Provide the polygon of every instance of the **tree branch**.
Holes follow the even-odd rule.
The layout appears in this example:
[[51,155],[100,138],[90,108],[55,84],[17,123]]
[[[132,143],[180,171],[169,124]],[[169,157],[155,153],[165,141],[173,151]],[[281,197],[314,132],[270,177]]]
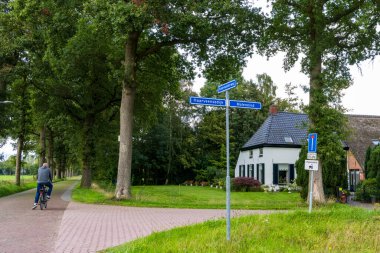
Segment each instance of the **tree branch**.
[[143,51],[138,53],[137,56],[137,60],[140,60],[152,54],[157,53],[160,49],[164,47],[168,47],[180,44],[187,44],[192,43],[198,41],[195,39],[172,39],[174,40],[166,41],[165,41],[157,43],[151,47],[148,48]]
[[351,14],[355,11],[359,9],[359,8],[364,2],[364,0],[359,0],[361,1],[354,1],[354,4],[349,8],[339,13],[327,20],[327,24],[335,23],[342,19],[342,18]]
[[284,4],[288,5],[289,6],[293,7],[297,9],[303,9],[303,6],[290,0],[284,0]]

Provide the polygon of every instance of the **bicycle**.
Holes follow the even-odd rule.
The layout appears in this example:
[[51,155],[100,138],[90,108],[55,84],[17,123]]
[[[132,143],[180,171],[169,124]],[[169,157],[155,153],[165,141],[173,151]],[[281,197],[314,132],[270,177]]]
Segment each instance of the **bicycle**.
[[40,196],[39,194],[39,201],[40,209],[43,210],[43,208],[47,209],[47,189],[46,185],[43,185],[39,192]]

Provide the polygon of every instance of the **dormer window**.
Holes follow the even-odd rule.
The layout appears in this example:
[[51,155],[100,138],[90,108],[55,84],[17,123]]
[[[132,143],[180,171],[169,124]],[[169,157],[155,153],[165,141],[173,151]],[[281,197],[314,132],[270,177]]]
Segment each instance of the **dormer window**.
[[288,143],[293,143],[293,141],[291,137],[284,137],[285,142]]

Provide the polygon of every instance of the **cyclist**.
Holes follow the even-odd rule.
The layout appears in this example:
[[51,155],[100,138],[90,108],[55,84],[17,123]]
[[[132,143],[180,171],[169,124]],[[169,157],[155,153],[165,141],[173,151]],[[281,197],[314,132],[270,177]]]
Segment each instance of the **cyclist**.
[[32,209],[35,209],[37,206],[39,198],[39,192],[43,185],[45,185],[50,188],[49,189],[47,193],[47,198],[49,201],[52,191],[53,187],[52,180],[52,174],[50,168],[48,167],[48,163],[43,163],[42,168],[41,166],[38,170],[37,181],[37,187],[34,204]]

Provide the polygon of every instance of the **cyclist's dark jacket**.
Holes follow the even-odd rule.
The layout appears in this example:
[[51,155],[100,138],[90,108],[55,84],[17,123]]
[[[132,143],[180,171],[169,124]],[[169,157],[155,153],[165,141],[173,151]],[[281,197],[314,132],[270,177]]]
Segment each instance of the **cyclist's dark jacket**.
[[37,182],[40,183],[47,183],[52,181],[52,177],[50,169],[47,167],[40,167],[38,170]]

